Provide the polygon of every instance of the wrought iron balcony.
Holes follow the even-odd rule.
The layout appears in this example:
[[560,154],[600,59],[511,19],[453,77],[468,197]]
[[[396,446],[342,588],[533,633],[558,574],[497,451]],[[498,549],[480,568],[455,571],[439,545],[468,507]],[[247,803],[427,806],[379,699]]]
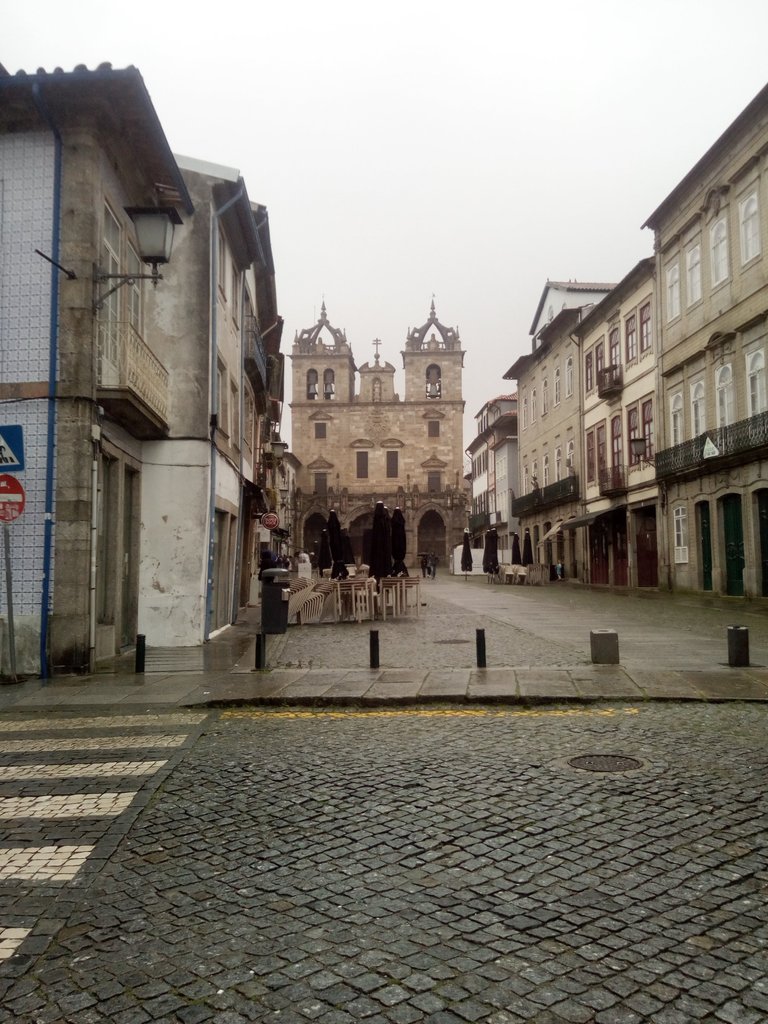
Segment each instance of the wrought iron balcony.
[[134,436],[142,440],[157,439],[167,436],[168,428],[169,375],[166,369],[130,323],[105,320],[98,322],[98,402]]
[[579,490],[578,483],[578,477],[574,474],[541,488],[536,489],[528,494],[513,499],[511,506],[511,515],[517,517],[524,515],[536,510],[559,504],[566,500],[578,497]]
[[736,463],[749,460],[757,451],[768,447],[768,412],[763,412],[733,424],[711,430],[681,444],[658,452],[655,459],[656,477],[661,479],[693,472],[700,472],[705,466],[720,465],[724,462]]
[[490,514],[487,512],[483,512],[470,516],[468,524],[470,533],[474,533],[490,526]]
[[612,365],[599,370],[597,374],[597,389],[599,398],[607,398],[621,394],[623,387],[623,374],[622,367],[617,365]]
[[628,488],[627,483],[627,471],[625,466],[620,465],[599,468],[599,494],[607,496],[621,494],[626,492]]
[[265,349],[257,321],[255,316],[251,315],[245,317],[245,325],[243,333],[243,343],[244,365],[245,371],[255,389],[259,392],[266,390],[267,382],[267,363]]

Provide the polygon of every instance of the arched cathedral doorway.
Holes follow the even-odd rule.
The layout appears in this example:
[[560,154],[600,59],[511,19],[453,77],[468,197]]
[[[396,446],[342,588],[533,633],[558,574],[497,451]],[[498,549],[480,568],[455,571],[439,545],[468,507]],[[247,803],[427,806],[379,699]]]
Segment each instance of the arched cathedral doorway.
[[433,553],[438,556],[440,563],[444,568],[447,564],[446,537],[446,527],[442,517],[436,510],[428,510],[421,518],[418,525],[418,553]]

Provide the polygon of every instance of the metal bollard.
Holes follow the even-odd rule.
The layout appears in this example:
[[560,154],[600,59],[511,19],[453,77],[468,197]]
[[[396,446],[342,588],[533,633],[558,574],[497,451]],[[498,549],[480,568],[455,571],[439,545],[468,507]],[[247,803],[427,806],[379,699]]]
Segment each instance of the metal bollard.
[[145,669],[146,649],[146,637],[142,634],[138,634],[136,637],[135,664],[135,674],[144,673]]
[[476,629],[476,659],[478,668],[486,668],[486,653],[485,630],[480,628]]
[[372,669],[379,668],[379,634],[377,630],[371,630],[369,635],[370,641],[369,645],[370,649],[370,666]]
[[255,657],[255,669],[261,671],[265,669],[266,665],[266,634],[256,634]]
[[728,656],[728,664],[732,667],[742,667],[749,666],[749,631],[747,627],[736,625],[727,626]]

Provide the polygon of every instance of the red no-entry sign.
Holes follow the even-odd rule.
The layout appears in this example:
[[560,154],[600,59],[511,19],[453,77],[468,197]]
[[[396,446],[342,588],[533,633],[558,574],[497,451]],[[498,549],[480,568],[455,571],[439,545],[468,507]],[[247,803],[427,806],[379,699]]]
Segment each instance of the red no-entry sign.
[[25,504],[25,491],[19,479],[7,473],[0,475],[0,522],[9,523],[16,519],[22,514]]

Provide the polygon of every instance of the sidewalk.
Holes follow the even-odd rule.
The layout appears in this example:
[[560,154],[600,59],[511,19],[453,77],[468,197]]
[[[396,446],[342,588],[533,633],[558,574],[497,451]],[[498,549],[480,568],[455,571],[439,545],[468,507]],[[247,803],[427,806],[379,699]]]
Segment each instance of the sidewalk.
[[[677,701],[768,701],[768,614],[765,603],[665,594],[616,594],[561,584],[538,587],[489,586],[484,577],[444,577],[423,583],[420,616],[392,621],[291,626],[285,636],[267,638],[266,671],[254,671],[259,609],[248,609],[237,623],[200,648],[171,652],[147,651],[147,672],[134,675],[132,659],[117,673],[0,685],[0,710],[19,711],[240,704],[381,706],[436,702],[535,703]],[[619,665],[592,665],[590,655],[590,630],[611,628],[619,634]],[[741,669],[728,667],[727,627],[736,623],[749,628],[750,665]],[[371,630],[378,634],[380,668],[370,668]],[[486,647],[486,668],[477,668],[479,629]]]

